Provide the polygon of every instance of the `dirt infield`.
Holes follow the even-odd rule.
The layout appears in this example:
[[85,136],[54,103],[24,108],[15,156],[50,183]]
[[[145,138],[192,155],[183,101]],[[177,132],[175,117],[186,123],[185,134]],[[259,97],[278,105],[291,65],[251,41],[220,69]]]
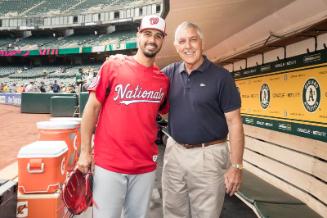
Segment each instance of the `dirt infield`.
[[0,138],[1,136],[0,145],[0,169],[2,169],[9,164],[15,162],[17,154],[21,146],[25,145],[34,141],[37,140],[38,136],[36,125],[36,121],[48,120],[51,116],[48,114],[30,114],[20,113],[20,107],[5,105],[0,104]]

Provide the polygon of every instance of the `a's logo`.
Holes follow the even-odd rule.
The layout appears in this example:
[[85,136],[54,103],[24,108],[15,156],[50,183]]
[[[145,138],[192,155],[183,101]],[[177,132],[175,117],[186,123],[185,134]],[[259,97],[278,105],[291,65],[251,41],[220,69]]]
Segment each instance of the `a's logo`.
[[151,17],[153,18],[150,18],[150,23],[151,25],[155,25],[159,23],[159,18],[155,17]]
[[320,89],[319,83],[314,79],[308,79],[305,83],[303,88],[302,99],[305,109],[310,112],[314,112],[319,107],[321,94]]
[[158,155],[153,155],[153,161],[156,162],[158,157]]
[[206,85],[207,84],[201,83],[200,82],[200,87],[205,87]]
[[269,106],[270,100],[270,90],[268,85],[267,84],[263,84],[261,87],[260,94],[260,103],[262,108],[265,109]]

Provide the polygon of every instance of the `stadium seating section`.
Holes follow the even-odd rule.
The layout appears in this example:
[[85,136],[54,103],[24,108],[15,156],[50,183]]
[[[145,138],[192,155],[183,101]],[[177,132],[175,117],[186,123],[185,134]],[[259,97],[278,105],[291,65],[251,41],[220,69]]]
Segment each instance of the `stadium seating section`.
[[51,48],[63,48],[80,47],[84,47],[102,45],[116,44],[122,42],[135,41],[136,36],[135,32],[127,31],[120,32],[116,32],[109,34],[105,34],[97,35],[93,34],[83,35],[72,35],[65,37],[60,37],[56,38],[51,36],[45,37],[36,37],[32,36],[25,38],[3,38],[2,39],[0,35],[0,50],[29,50]]
[[5,0],[0,2],[0,12],[2,15],[6,15],[11,16],[9,15],[17,16],[27,10],[34,7],[42,2],[42,0],[23,0],[25,1],[17,0]]
[[[94,47],[94,51],[112,51],[131,47],[135,48],[136,34],[136,30],[119,30],[106,34],[103,27],[101,31],[89,30],[66,35],[66,37],[64,31],[60,31],[55,34],[48,30],[43,32],[38,31],[37,33],[33,32],[31,36],[20,34],[12,34],[6,30],[0,33],[0,56],[7,56],[7,52],[23,51],[36,52],[29,55],[37,59],[39,55],[47,55],[46,51],[52,51],[51,55],[56,55],[75,54],[77,53],[69,49],[90,53]],[[133,0],[48,0],[2,0],[0,3],[0,17],[38,17],[50,15],[65,14],[80,14],[94,10],[111,8],[112,6],[128,4],[139,1]],[[13,64],[19,66],[6,66],[2,65],[0,68],[0,82],[9,86],[13,86],[17,87],[22,85],[25,86],[31,81],[35,82],[38,87],[42,80],[48,88],[56,79],[62,85],[68,85],[75,84],[75,76],[79,68],[83,68],[83,72],[89,73],[97,72],[101,64],[88,66],[84,64],[77,66],[59,66],[63,63],[56,63],[56,66],[49,66],[41,64],[41,66],[23,66],[16,62]]]
[[[43,82],[47,92],[51,92],[50,88],[56,79],[61,87],[65,86],[76,85],[75,76],[79,69],[82,68],[85,75],[85,81],[91,82],[87,78],[89,74],[94,75],[97,73],[101,65],[97,64],[98,65],[89,65],[67,66],[47,66],[26,68],[20,67],[14,67],[10,66],[6,67],[0,67],[0,83],[5,84],[15,89],[20,86],[25,86],[32,81],[39,87],[42,81]],[[10,92],[15,92],[14,90]],[[92,79],[92,75],[90,78]]]
[[33,8],[26,13],[28,15],[35,15],[49,13],[49,12],[56,13],[58,14],[66,11],[70,8],[79,3],[83,1],[79,0],[54,0],[56,1],[50,0],[52,1],[41,1],[41,2],[38,6]]
[[2,16],[21,16],[25,15],[30,16],[40,16],[46,14],[50,14],[69,13],[78,12],[78,13],[87,11],[95,9],[103,9],[107,7],[111,7],[117,5],[123,5],[127,2],[131,2],[134,0],[49,0],[51,1],[45,0],[4,0],[0,2],[0,12]]
[[0,78],[8,77],[9,75],[13,74],[19,70],[21,68],[17,67],[1,67],[0,70]]

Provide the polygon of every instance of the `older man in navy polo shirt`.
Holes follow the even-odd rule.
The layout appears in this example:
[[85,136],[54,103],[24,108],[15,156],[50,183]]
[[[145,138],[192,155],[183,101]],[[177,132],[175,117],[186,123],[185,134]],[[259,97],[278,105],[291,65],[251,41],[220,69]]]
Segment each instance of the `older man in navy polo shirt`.
[[[163,209],[165,218],[189,217],[206,218],[218,218],[222,208],[225,192],[232,195],[239,189],[242,178],[242,165],[244,145],[244,135],[240,113],[241,101],[233,79],[230,73],[224,69],[215,65],[204,56],[202,44],[203,34],[198,26],[189,22],[184,22],[176,28],[174,44],[179,55],[183,61],[171,64],[163,70],[170,79],[170,91],[169,132],[170,136],[168,140],[165,152],[162,181],[163,189]],[[228,147],[226,140],[228,133],[230,149]]]

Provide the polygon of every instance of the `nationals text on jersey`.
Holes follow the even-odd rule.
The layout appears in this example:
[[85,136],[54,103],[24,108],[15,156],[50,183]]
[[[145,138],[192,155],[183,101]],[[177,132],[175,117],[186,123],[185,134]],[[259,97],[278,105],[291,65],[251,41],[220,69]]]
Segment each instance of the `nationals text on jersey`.
[[136,89],[130,88],[130,84],[125,85],[125,86],[121,84],[117,84],[114,89],[117,94],[114,98],[113,100],[115,101],[120,100],[120,103],[123,104],[128,105],[134,103],[139,103],[143,102],[150,103],[160,103],[164,96],[164,93],[161,87],[159,91],[151,90],[144,90],[138,85],[134,88]]

